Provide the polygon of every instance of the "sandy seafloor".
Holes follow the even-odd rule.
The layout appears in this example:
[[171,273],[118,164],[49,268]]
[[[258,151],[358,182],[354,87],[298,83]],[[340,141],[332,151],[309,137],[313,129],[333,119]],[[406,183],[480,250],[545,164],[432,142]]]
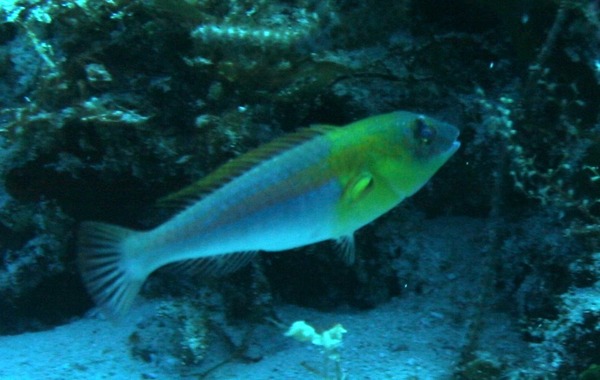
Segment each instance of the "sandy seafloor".
[[[438,255],[450,254],[444,251],[448,236],[463,231],[455,241],[451,254],[457,255],[452,273],[448,274],[447,267],[443,275],[434,265],[429,268],[433,286],[421,294],[407,294],[367,311],[343,309],[332,312],[322,312],[290,305],[276,305],[276,313],[282,321],[306,320],[319,329],[326,329],[340,322],[347,331],[341,351],[341,364],[347,379],[449,379],[460,360],[460,352],[467,342],[468,331],[473,322],[473,309],[478,294],[476,268],[480,263],[480,252],[476,245],[477,238],[485,229],[485,223],[477,220],[444,218],[430,223],[432,233],[421,240],[424,257],[424,270],[428,270],[426,263],[436,261]],[[197,369],[162,360],[146,362],[131,354],[129,338],[141,322],[156,312],[159,302],[141,299],[127,317],[116,322],[94,314],[48,331],[0,337],[0,379],[239,379],[317,379],[321,377],[307,370],[306,366],[320,368],[324,361],[319,348],[284,336],[282,330],[274,326],[262,326],[254,332],[253,352],[260,360],[253,362],[234,360],[228,362],[201,378]],[[520,338],[517,322],[505,314],[485,310],[478,350],[511,368],[528,367],[531,350]]]
[[[447,305],[424,301],[420,296],[407,300],[395,300],[376,309],[365,312],[339,312],[328,314],[295,307],[281,307],[278,312],[284,317],[301,316],[323,326],[329,326],[339,322],[348,330],[342,350],[342,367],[349,379],[448,379],[458,360],[459,350],[465,340],[466,326],[453,321],[448,316]],[[0,338],[0,379],[153,379],[198,378],[192,371],[174,371],[173,367],[163,364],[147,363],[131,355],[127,337],[136,329],[136,323],[144,314],[153,312],[152,303],[138,307],[125,319],[117,323],[97,318],[87,318],[47,331]],[[207,379],[318,379],[321,377],[308,371],[301,363],[305,362],[317,369],[323,361],[318,348],[286,337],[274,328],[263,336],[261,360],[255,363],[230,362],[210,374]],[[486,333],[489,355],[499,355],[506,359],[513,355],[515,361],[523,360],[519,352],[524,348],[504,315],[498,315]]]

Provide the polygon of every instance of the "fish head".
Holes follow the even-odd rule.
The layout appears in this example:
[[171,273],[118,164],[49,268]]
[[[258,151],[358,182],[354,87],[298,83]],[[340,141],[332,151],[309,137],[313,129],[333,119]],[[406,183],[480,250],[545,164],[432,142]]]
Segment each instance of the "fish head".
[[409,112],[400,111],[392,114],[388,127],[387,158],[381,172],[388,179],[398,195],[404,197],[412,195],[422,187],[435,173],[460,147],[460,142],[458,141],[459,131],[456,127],[448,123],[420,114]]
[[337,174],[341,195],[337,210],[337,228],[336,236],[347,236],[357,229],[386,212],[420,189],[435,173],[460,147],[458,140],[459,130],[450,124],[420,114],[404,111],[399,111],[370,117],[356,122],[342,129],[331,132],[332,146],[337,147],[330,156],[331,171]]

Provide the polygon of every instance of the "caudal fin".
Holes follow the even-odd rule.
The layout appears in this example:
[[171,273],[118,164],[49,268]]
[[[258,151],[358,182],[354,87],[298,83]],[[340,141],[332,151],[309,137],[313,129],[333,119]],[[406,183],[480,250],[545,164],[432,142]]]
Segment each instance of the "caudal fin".
[[80,225],[78,248],[78,259],[80,271],[85,285],[96,303],[112,315],[121,316],[129,309],[145,280],[145,276],[136,275],[140,270],[136,268],[131,268],[131,263],[127,259],[127,253],[124,248],[124,240],[136,232],[128,229],[108,224],[96,222],[85,222]]

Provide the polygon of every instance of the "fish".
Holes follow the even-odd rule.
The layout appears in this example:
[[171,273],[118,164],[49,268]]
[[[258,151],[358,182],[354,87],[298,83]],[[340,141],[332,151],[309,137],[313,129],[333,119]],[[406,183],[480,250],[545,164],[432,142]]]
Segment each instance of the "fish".
[[232,272],[244,265],[259,251],[281,251],[333,239],[340,247],[343,261],[351,264],[354,260],[354,232],[387,212],[420,189],[459,148],[459,131],[455,126],[421,114],[405,111],[396,111],[365,118],[342,127],[317,125],[285,135],[231,160],[204,178],[161,200],[162,204],[178,207],[170,219],[152,229],[139,231],[97,221],[82,221],[78,233],[78,264],[83,283],[98,306],[109,314],[121,316],[130,308],[147,277],[159,268],[176,262],[185,267],[192,266],[203,273],[220,274]]

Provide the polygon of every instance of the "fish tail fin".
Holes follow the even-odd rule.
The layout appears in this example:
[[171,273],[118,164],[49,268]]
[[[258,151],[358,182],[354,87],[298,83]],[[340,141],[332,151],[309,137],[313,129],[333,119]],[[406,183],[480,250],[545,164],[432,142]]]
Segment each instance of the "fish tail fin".
[[131,258],[136,252],[129,252],[124,241],[129,237],[137,233],[136,231],[100,222],[85,222],[80,225],[78,247],[78,264],[85,286],[97,305],[113,316],[122,316],[131,306],[148,274],[144,272],[142,268],[137,268]]

